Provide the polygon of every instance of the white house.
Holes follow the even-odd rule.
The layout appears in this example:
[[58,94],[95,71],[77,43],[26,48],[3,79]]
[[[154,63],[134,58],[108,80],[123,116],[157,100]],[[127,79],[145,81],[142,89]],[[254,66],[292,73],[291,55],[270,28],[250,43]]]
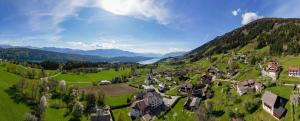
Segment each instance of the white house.
[[156,92],[148,92],[145,96],[144,100],[148,101],[148,102],[152,109],[153,108],[154,109],[162,105],[163,103],[163,99],[161,95]]
[[300,77],[300,67],[289,67],[288,70],[288,76],[293,77]]

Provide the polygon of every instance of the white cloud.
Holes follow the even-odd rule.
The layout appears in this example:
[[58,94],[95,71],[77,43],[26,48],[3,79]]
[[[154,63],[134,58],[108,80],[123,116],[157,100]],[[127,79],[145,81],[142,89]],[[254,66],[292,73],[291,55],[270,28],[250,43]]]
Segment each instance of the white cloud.
[[257,15],[257,13],[253,12],[247,12],[243,14],[242,15],[242,22],[240,22],[244,25],[249,23],[253,21],[264,17],[262,16]]
[[235,16],[239,15],[239,14],[241,11],[241,9],[239,8],[237,9],[232,11],[233,16]]
[[97,40],[92,42],[88,42],[76,41],[66,42],[66,45],[63,47],[66,47],[74,49],[91,50],[96,49],[118,49],[130,51],[134,52],[145,53],[158,53],[163,54],[171,52],[184,51],[186,51],[190,49],[191,48],[185,48],[181,47],[182,43],[177,44],[179,43],[161,42],[156,42],[150,41],[144,42],[146,41],[125,40],[114,39],[108,38],[104,38],[106,39]]
[[118,15],[127,16],[131,16],[140,19],[145,19],[145,20],[149,19],[153,19],[157,21],[162,24],[168,24],[169,14],[169,12],[165,5],[166,0],[98,0],[98,5],[103,9],[114,14]]
[[38,0],[36,1],[30,1],[25,4],[19,4],[18,8],[20,8],[24,15],[28,16],[29,20],[28,20],[31,30],[36,31],[51,31],[55,33],[59,33],[65,30],[59,25],[70,17],[74,17],[78,16],[78,12],[81,8],[86,7],[99,8],[99,10],[104,10],[111,13],[115,15],[132,17],[143,20],[154,20],[161,24],[169,24],[169,12],[166,6],[167,0],[62,0],[42,1]]

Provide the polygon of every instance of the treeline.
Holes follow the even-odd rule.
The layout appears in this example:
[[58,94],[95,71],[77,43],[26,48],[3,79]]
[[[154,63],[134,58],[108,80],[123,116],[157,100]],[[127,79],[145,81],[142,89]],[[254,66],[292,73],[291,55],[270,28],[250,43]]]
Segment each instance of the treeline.
[[239,49],[250,43],[255,43],[255,48],[258,49],[262,48],[266,46],[270,46],[270,53],[268,54],[275,55],[283,55],[281,54],[290,55],[298,55],[300,52],[299,46],[300,48],[300,19],[290,19],[268,18],[263,18],[265,19],[260,19],[250,23],[242,27],[237,29],[222,36],[220,36],[209,42],[200,47],[195,49],[185,56],[185,58],[192,58],[192,61],[196,61],[204,57],[208,57],[215,54],[226,53],[230,51],[235,49]]

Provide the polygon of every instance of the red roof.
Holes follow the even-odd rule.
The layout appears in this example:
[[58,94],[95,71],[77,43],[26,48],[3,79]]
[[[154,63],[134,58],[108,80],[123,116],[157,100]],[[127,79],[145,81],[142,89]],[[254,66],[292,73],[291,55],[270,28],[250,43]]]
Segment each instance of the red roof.
[[299,71],[300,69],[300,67],[294,67],[292,66],[287,69],[290,71]]

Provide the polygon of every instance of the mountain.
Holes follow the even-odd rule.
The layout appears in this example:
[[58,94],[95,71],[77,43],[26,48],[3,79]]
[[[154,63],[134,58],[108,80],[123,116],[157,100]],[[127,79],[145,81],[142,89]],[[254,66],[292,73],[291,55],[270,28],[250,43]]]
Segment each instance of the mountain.
[[186,53],[188,53],[184,51],[180,51],[178,52],[174,52],[168,53],[162,56],[163,58],[174,57],[181,56],[185,54]]
[[246,46],[250,46],[247,48],[252,48],[252,52],[266,47],[270,48],[267,54],[276,56],[285,55],[299,55],[300,51],[300,19],[296,18],[264,18],[252,22],[225,34],[223,36],[219,36],[207,43],[189,52],[179,59],[189,59],[192,61],[196,61],[200,59],[205,57],[209,57],[215,54],[227,53],[231,52],[235,52],[245,47]]
[[88,55],[70,54],[55,52],[46,51],[37,49],[21,48],[0,48],[0,58],[3,59],[13,60],[22,61],[28,61],[37,62],[46,61],[48,60],[60,62],[73,61],[80,61],[99,62],[137,62],[147,60],[152,58],[149,57],[138,57],[140,56],[134,57],[110,57],[112,58],[96,56]]
[[84,50],[74,49],[64,48],[48,47],[45,47],[41,48],[38,49],[42,50],[56,52],[72,54],[89,55],[105,57],[118,57],[122,56],[131,57],[141,56],[148,57],[156,57],[160,55],[150,54],[136,53],[128,51],[121,50],[117,49],[104,49],[88,50]]

